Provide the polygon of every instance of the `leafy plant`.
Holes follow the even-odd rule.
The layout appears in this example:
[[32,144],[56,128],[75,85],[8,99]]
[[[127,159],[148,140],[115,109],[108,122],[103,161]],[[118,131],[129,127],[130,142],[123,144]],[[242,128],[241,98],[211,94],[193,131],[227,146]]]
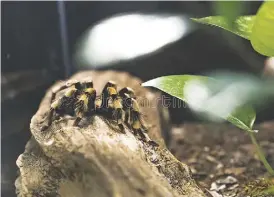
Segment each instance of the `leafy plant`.
[[[188,75],[174,75],[161,77],[143,83],[143,86],[149,86],[154,87],[182,100],[189,104],[190,108],[197,112],[205,114],[210,117],[218,117],[228,121],[240,128],[248,132],[252,142],[255,146],[259,157],[263,163],[269,174],[274,175],[274,171],[266,159],[254,135],[253,125],[256,118],[256,113],[252,106],[248,104],[248,96],[257,95],[256,91],[263,89],[264,85],[260,84],[257,89],[253,88],[253,84],[248,84],[237,81],[236,87],[226,85],[226,81],[219,81],[211,77]],[[255,16],[242,16],[238,17],[228,12],[224,13],[225,16],[211,16],[203,18],[192,18],[193,21],[204,24],[211,25],[222,28],[250,41],[255,50],[260,53],[267,56],[274,56],[274,2],[268,1],[263,3]],[[220,105],[228,105],[220,102],[224,102],[225,97],[229,103],[228,108]],[[243,88],[243,90],[231,91],[239,87],[239,83]],[[219,90],[219,100],[212,96],[217,93]],[[217,88],[213,86],[220,83],[222,85]],[[232,9],[237,4],[230,4]],[[229,91],[230,91],[229,95],[223,96]],[[220,107],[215,103],[219,101]],[[234,19],[233,24],[233,26],[230,21]],[[267,87],[265,91],[269,91]],[[237,93],[241,91],[241,95]],[[242,93],[246,91],[246,95]],[[274,91],[272,87],[271,91]]]
[[235,19],[233,26],[231,26],[228,19],[224,16],[212,16],[201,18],[192,18],[193,21],[197,22],[202,24],[211,25],[222,28],[235,34],[246,39],[250,40],[251,43],[254,49],[259,53],[269,57],[274,56],[274,1],[267,1],[262,4],[258,11],[256,15],[248,16],[240,16]]
[[214,26],[224,29],[239,36],[248,40],[250,40],[251,34],[252,34],[252,30],[256,17],[251,15],[249,16],[243,16],[237,17],[235,21],[233,26],[230,26],[225,17],[221,16],[212,16],[196,19],[197,18],[192,18],[193,21],[203,24]]
[[[248,90],[245,86],[239,87],[239,82],[238,80],[233,89],[233,86],[225,84],[227,80],[219,81],[210,77],[190,75],[174,75],[170,76],[166,76],[157,78],[146,82],[141,85],[145,86],[154,87],[188,103],[192,109],[200,113],[204,113],[208,116],[216,118],[220,117],[230,122],[239,128],[247,131],[250,136],[253,143],[256,147],[259,157],[270,174],[274,175],[274,171],[267,161],[261,149],[254,136],[253,124],[254,124],[256,117],[255,111],[250,105],[246,105],[247,101],[245,98],[248,98],[262,87],[258,86],[258,89],[254,89]],[[241,92],[242,96],[246,95],[237,101],[237,92]],[[216,87],[216,83],[221,85]],[[224,108],[223,106],[227,106],[229,108]],[[240,83],[244,85],[247,83]],[[245,79],[247,78],[243,77],[241,78]],[[227,100],[223,99],[227,97]],[[227,101],[228,103],[223,103]]]

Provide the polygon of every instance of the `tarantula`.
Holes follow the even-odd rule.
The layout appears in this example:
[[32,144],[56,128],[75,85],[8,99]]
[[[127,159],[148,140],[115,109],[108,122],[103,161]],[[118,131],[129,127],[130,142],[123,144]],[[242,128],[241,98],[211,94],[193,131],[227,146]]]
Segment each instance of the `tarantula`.
[[[47,125],[41,130],[44,130],[51,125],[54,119],[54,115],[57,117],[67,115],[76,116],[76,119],[73,124],[74,126],[78,125],[82,118],[93,115],[98,113],[111,118],[115,120],[122,131],[124,131],[124,122],[131,130],[132,128],[134,134],[140,136],[142,140],[145,140],[149,142],[153,142],[149,138],[145,133],[147,129],[142,118],[140,110],[133,90],[128,87],[124,88],[119,91],[117,89],[117,84],[112,81],[107,82],[102,92],[100,102],[101,100],[101,104],[96,104],[96,91],[93,87],[93,82],[90,80],[86,80],[88,81],[80,82],[76,81],[67,83],[61,86],[56,90],[54,90],[52,95],[50,112],[49,112]],[[57,92],[64,90],[64,89],[68,89],[64,94],[64,95],[57,99],[55,99]],[[153,145],[157,145],[154,141]]]

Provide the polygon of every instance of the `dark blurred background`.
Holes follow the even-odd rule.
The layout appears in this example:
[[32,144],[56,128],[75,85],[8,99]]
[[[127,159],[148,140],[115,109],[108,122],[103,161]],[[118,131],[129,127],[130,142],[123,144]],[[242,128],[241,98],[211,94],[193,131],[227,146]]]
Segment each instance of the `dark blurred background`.
[[[186,17],[203,17],[215,14],[213,2],[204,1],[190,2],[155,1],[151,2],[55,2],[2,2],[1,7],[2,14],[1,29],[1,63],[2,67],[1,76],[2,133],[1,137],[2,149],[2,163],[1,167],[2,171],[1,183],[2,187],[2,197],[14,196],[14,182],[16,175],[16,167],[15,162],[19,154],[23,152],[26,143],[30,136],[29,129],[30,119],[35,112],[46,90],[57,80],[65,79],[80,69],[87,69],[79,66],[74,62],[75,47],[83,32],[101,20],[117,14],[135,12],[151,14],[156,13],[182,14]],[[243,71],[260,75],[264,65],[265,58],[253,51],[249,41],[230,35],[233,40],[241,44],[241,50],[236,50],[221,29],[197,25],[195,29],[186,36],[174,43],[168,45],[155,53],[130,60],[111,64],[99,69],[113,69],[126,71],[140,78],[145,81],[160,76],[172,74],[198,74],[219,69],[225,69],[233,71]],[[184,109],[170,109],[173,123],[177,124],[186,121],[198,121],[188,110]],[[243,14],[255,14],[261,2],[245,2]],[[269,110],[258,114],[258,122],[273,118],[273,110]]]

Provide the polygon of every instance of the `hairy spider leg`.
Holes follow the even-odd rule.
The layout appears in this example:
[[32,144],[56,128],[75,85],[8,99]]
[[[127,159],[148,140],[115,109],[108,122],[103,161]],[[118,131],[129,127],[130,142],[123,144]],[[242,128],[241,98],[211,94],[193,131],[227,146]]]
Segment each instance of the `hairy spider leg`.
[[111,81],[107,82],[107,83],[103,89],[101,97],[101,104],[100,108],[101,110],[105,110],[108,111],[109,105],[109,103],[111,99],[111,95],[113,94],[117,94],[117,84],[115,82]]
[[137,124],[140,124],[140,129],[141,129],[145,132],[149,131],[148,130],[147,127],[146,127],[144,122],[142,116],[138,103],[136,100],[137,99],[131,98],[132,104],[132,106],[130,110],[131,119],[134,120],[132,123],[133,125],[134,123],[134,121],[139,123],[135,123]]
[[130,127],[131,125],[131,121],[130,119],[131,115],[130,115],[132,107],[132,99],[130,98],[135,98],[135,96],[134,92],[131,88],[127,87],[124,88],[119,91],[119,95],[122,99],[123,111],[124,109],[125,114],[125,118],[124,122]]
[[75,110],[76,119],[73,124],[74,126],[78,126],[79,123],[83,117],[87,116],[91,116],[94,114],[95,114],[96,109],[95,107],[96,91],[93,87],[89,87],[84,90],[83,94],[79,95],[79,96],[76,103],[75,102],[75,107],[74,112]]
[[[80,93],[81,87],[81,83],[79,82],[75,82],[71,83],[66,83],[60,86],[52,91],[51,99],[51,104],[49,113],[47,117],[47,124],[42,127],[42,131],[48,128],[52,123],[53,116],[54,112],[61,113],[61,114],[66,112],[64,111],[69,111],[72,109],[68,109],[66,110],[65,108],[70,106],[73,105],[73,99]],[[57,92],[64,90],[64,89],[69,88],[61,98],[55,100],[55,99]]]

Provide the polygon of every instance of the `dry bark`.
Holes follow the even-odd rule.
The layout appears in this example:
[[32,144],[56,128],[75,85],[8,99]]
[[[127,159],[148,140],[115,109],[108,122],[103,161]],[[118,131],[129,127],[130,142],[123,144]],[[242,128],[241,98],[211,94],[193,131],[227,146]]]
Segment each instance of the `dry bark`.
[[[73,118],[64,117],[59,120],[54,122],[46,131],[41,132],[41,128],[44,123],[44,118],[49,110],[51,90],[48,91],[41,104],[38,111],[32,118],[30,128],[33,136],[26,146],[25,152],[18,157],[17,164],[20,170],[20,175],[15,183],[18,196],[74,196],[81,197],[94,196],[98,197],[111,196],[120,197],[137,196],[157,196],[161,197],[178,196],[200,197],[205,196],[192,178],[189,168],[184,164],[180,162],[166,149],[161,133],[162,129],[168,129],[168,119],[165,111],[158,102],[159,94],[153,93],[149,90],[140,86],[141,81],[125,73],[111,71],[101,72],[85,71],[77,74],[71,78],[81,80],[88,76],[93,78],[94,83],[96,90],[101,90],[105,83],[109,80],[113,80],[117,82],[119,87],[128,86],[132,88],[136,91],[137,96],[146,98],[148,103],[139,102],[141,105],[141,110],[149,127],[149,136],[161,146],[156,147],[140,140],[126,127],[124,134],[119,130],[116,124],[99,115],[83,120],[79,127],[72,127]],[[59,86],[59,83],[54,86]]]

